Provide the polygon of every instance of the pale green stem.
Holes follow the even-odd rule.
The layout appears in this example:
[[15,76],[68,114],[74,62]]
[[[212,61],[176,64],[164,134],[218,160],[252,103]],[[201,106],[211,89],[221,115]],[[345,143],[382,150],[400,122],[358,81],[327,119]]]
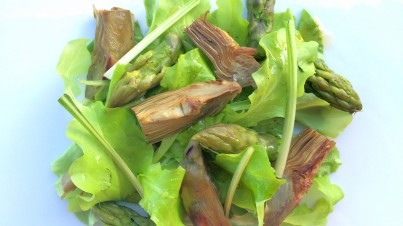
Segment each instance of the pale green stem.
[[227,195],[224,206],[225,212],[226,217],[229,217],[229,214],[233,198],[237,187],[244,171],[248,164],[250,159],[252,156],[254,152],[254,148],[253,147],[249,147],[245,152],[238,166],[237,167],[236,171],[235,171],[228,189]]
[[158,163],[160,160],[166,153],[172,145],[176,139],[176,138],[178,134],[176,134],[174,135],[169,137],[162,140],[160,147],[157,150],[154,155],[152,163]]
[[287,47],[288,65],[289,71],[288,76],[288,86],[289,92],[287,104],[286,109],[284,125],[283,132],[283,140],[279,147],[279,153],[278,158],[275,165],[276,173],[277,178],[282,178],[288,156],[293,134],[295,119],[296,112],[297,94],[297,71],[298,69],[296,53],[295,28],[294,20],[290,20],[286,25],[286,39]]
[[168,29],[191,10],[199,4],[200,0],[192,0],[180,9],[167,19],[154,30],[146,36],[136,45],[130,50],[116,63],[106,72],[105,71],[104,77],[111,79],[112,76],[117,64],[127,64],[135,58],[139,54],[150,44]]
[[114,162],[128,179],[137,191],[142,198],[143,196],[143,189],[140,183],[136,177],[124,161],[120,156],[109,143],[94,127],[85,116],[74,102],[71,96],[65,94],[57,101],[78,121],[79,121],[82,126],[91,134],[97,139],[111,157]]

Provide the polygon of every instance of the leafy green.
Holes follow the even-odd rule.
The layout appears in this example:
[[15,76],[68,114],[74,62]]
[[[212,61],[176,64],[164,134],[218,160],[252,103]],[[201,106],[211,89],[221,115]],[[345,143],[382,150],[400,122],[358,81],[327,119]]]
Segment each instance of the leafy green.
[[135,44],[139,43],[144,37],[142,33],[141,26],[140,28],[140,24],[137,19],[134,24],[134,40]]
[[[276,178],[274,169],[271,166],[265,150],[263,147],[257,145],[252,147],[254,148],[254,152],[247,165],[242,175],[240,183],[252,192],[254,200],[255,206],[254,210],[257,212],[258,218],[260,223],[262,223],[264,212],[264,203],[272,197],[283,182],[284,181]],[[214,164],[227,171],[227,172],[234,173],[238,166],[246,151],[239,154],[218,154],[214,160]]]
[[329,153],[323,161],[319,170],[316,176],[319,177],[325,176],[330,174],[331,173],[336,172],[338,168],[341,164],[340,155],[339,150],[335,147],[334,149],[329,152]]
[[62,177],[68,172],[70,166],[75,160],[83,155],[83,151],[78,144],[74,143],[65,151],[66,152],[51,164],[51,168],[52,172],[56,174],[59,177],[56,183],[55,182],[55,187],[58,195],[61,196],[64,194],[61,184]]
[[[188,0],[159,0],[157,5],[152,2],[146,4],[146,14],[147,22],[152,21],[149,27],[149,33],[161,26],[163,22],[177,11],[185,6],[186,3],[191,2]],[[165,30],[165,34],[173,32],[180,36],[185,43],[185,46],[188,47],[193,46],[188,38],[183,31],[183,28],[190,25],[195,20],[205,13],[205,12],[210,10],[210,0],[200,0],[196,7],[184,16],[166,31]]]
[[273,21],[274,21],[273,25],[272,32],[277,31],[283,28],[285,28],[286,22],[290,20],[294,20],[295,22],[295,18],[293,14],[292,14],[288,11],[285,12],[276,13],[275,12]]
[[204,82],[212,80],[215,80],[215,76],[208,65],[207,61],[198,48],[195,49],[180,55],[177,64],[167,69],[161,82],[160,85],[168,90],[172,90],[184,87],[191,84],[199,82]]
[[246,44],[248,33],[248,26],[249,22],[242,17],[242,13],[244,9],[243,2],[240,0],[217,0],[216,3],[218,9],[213,12],[207,18],[211,23],[227,32],[240,46],[246,46]]
[[155,16],[156,4],[156,0],[145,0],[147,1],[143,1],[145,7],[146,13],[146,23],[148,27],[151,27],[152,24]]
[[179,196],[179,192],[185,171],[182,167],[172,170],[162,169],[160,164],[154,164],[149,167],[147,171],[140,175],[139,178],[144,189],[144,196],[140,203],[140,204],[147,212],[151,217],[151,218],[158,226],[171,225],[184,225],[181,219],[182,211],[181,201]]
[[64,92],[70,94],[74,96],[78,96],[82,91],[82,90],[77,82],[77,78],[80,76],[86,75],[91,64],[91,55],[87,48],[87,44],[89,41],[89,39],[76,39],[68,43],[63,50],[57,66],[57,71],[59,75],[63,78],[64,84]]
[[[283,60],[286,56],[286,34],[285,29],[280,29],[279,31],[270,33],[261,39],[260,44],[266,52],[268,57],[260,69],[252,75],[257,83],[257,89],[249,97],[251,103],[248,111],[239,113],[233,118],[228,119],[247,127],[254,126],[260,122],[266,120],[276,117],[284,117],[287,100],[289,95],[287,87],[287,83],[288,63]],[[317,43],[313,42],[304,42],[298,33],[296,39],[298,67],[298,83],[297,81],[298,96],[303,95],[305,82],[308,77],[314,74],[315,68],[313,63],[317,55]]]
[[305,41],[314,41],[318,43],[319,44],[318,51],[322,53],[323,53],[324,48],[322,31],[320,29],[319,25],[311,15],[306,10],[302,10],[298,26],[298,30],[300,31],[301,35]]
[[[105,148],[94,135],[87,130],[83,125],[75,119],[69,124],[67,132],[67,137],[77,143],[83,151],[83,155],[72,163],[69,169],[69,173],[72,181],[84,194],[79,193],[75,195],[68,195],[69,207],[71,211],[87,210],[97,203],[104,201],[114,200],[129,199],[137,195],[132,185],[127,178],[109,156]],[[152,146],[146,142],[134,116],[129,109],[106,109],[104,105],[100,102],[95,102],[87,107],[81,106],[81,112],[95,128],[111,145],[125,162],[134,174],[144,172],[151,163],[153,152]]]
[[329,177],[325,176],[326,177],[316,177],[307,193],[302,200],[299,206],[292,211],[284,221],[282,226],[286,226],[290,225],[295,226],[309,226],[313,225],[318,226],[325,226],[327,222],[327,217],[333,210],[333,206],[344,197],[343,192],[340,187],[334,184],[331,184]]
[[348,112],[342,111],[332,107],[325,101],[318,98],[313,94],[306,94],[298,99],[297,108],[296,120],[303,125],[313,128],[322,134],[330,137],[335,138],[341,134],[347,126],[351,123],[352,119],[352,115]]

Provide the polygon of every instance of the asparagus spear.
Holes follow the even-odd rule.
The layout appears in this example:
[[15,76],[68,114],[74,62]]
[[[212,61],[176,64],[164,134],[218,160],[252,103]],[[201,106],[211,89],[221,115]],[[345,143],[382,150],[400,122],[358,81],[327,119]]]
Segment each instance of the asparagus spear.
[[94,225],[105,226],[154,226],[155,224],[148,218],[142,216],[133,210],[127,207],[119,205],[115,203],[111,202],[104,202],[96,205],[91,209],[91,212],[96,219],[96,222],[94,222]]
[[239,84],[235,82],[231,82],[222,80],[217,81],[203,82],[193,84],[183,88],[153,96],[132,108],[147,139],[150,143],[154,143],[164,138],[179,132],[189,127],[202,118],[216,114],[222,110],[230,100],[232,100],[237,94],[241,92],[241,88]]
[[[305,90],[314,94],[318,97],[330,103],[330,105],[341,110],[352,113],[362,110],[362,105],[359,96],[354,90],[350,82],[340,75],[332,71],[324,62],[323,58],[319,57],[315,62],[316,71],[315,75],[309,77],[305,85]],[[316,20],[305,10],[303,9],[298,27],[301,35],[305,41],[316,41],[319,45],[318,50],[320,54],[323,54],[324,48],[323,38],[324,36],[317,20]]]
[[138,57],[131,68],[130,67],[126,73],[116,85],[112,93],[108,102],[108,107],[116,107],[124,105],[143,96],[147,90],[155,86],[161,81],[165,67],[173,65],[181,52],[181,43],[180,38],[175,34],[171,33],[166,36],[165,41],[160,43],[156,48]]
[[[87,80],[92,81],[102,80],[105,71],[111,67],[125,54],[134,46],[134,21],[133,16],[129,10],[114,7],[110,10],[98,10],[94,9],[94,15],[96,22],[96,30],[93,53],[92,54],[92,64],[89,69],[87,76]],[[98,90],[98,86],[87,85],[85,96],[89,99],[93,99]]]
[[259,42],[261,38],[272,30],[273,24],[274,10],[275,0],[247,0],[246,5],[247,3],[249,25],[248,28],[249,33],[248,40],[248,46],[252,47],[257,49],[257,54],[254,56],[259,59],[265,57],[265,52],[261,46],[260,48]]
[[315,61],[316,72],[315,75],[309,77],[305,85],[305,90],[308,92],[314,93],[316,96],[330,103],[330,105],[341,110],[352,113],[362,110],[362,104],[358,95],[354,90],[350,82],[339,74],[337,74],[330,69],[328,67],[323,60],[319,59]]
[[182,184],[180,193],[184,209],[194,225],[198,225],[202,226],[207,225],[212,225],[229,226],[230,224],[229,220],[225,217],[223,208],[221,204],[217,190],[210,178],[206,169],[201,150],[197,143],[192,142],[187,150],[185,158],[181,165],[186,169],[186,172]]
[[192,141],[198,142],[202,145],[216,152],[221,153],[229,153],[227,154],[239,153],[243,151],[248,147],[252,145],[259,144],[263,145],[269,152],[275,152],[277,148],[276,140],[274,136],[267,134],[259,134],[254,131],[235,124],[217,124],[199,132],[192,137]]

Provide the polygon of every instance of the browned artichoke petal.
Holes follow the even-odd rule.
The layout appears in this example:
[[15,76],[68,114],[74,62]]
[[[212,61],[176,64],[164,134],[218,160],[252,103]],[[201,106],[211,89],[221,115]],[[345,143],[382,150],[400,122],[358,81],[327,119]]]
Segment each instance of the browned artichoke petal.
[[185,153],[186,154],[185,158],[181,165],[185,168],[186,172],[182,184],[180,193],[184,209],[194,225],[213,225],[230,226],[229,219],[225,217],[223,208],[219,198],[219,195],[217,190],[206,170],[201,150],[198,144],[192,141]]
[[243,87],[251,85],[255,87],[255,83],[252,77],[252,74],[259,69],[260,65],[253,56],[257,51],[253,48],[249,48],[241,47],[224,31],[210,23],[203,17],[195,20],[191,26],[185,28],[185,32],[196,45],[204,52],[214,65],[215,71],[218,77],[225,80],[236,81]]
[[[131,11],[115,7],[110,10],[100,10],[94,9],[94,15],[96,22],[96,28],[93,53],[92,54],[92,64],[89,69],[87,76],[87,80],[95,81],[104,79],[102,78],[106,70],[113,66],[116,62],[134,46],[134,17]],[[98,86],[87,86],[85,97],[92,100],[98,90]]]
[[265,225],[274,226],[280,225],[293,209],[298,206],[303,196],[308,190],[323,160],[329,152],[335,146],[335,142],[331,140],[312,129],[308,128],[301,133],[293,142],[288,157],[285,170],[283,176],[286,180],[286,183],[282,185],[273,198],[266,203],[265,216]]
[[230,100],[232,100],[241,90],[239,83],[222,80],[216,80],[218,81],[203,82],[192,84],[183,88],[153,96],[147,99],[143,102],[133,107],[132,109],[138,120],[147,140],[151,143],[158,142],[164,138],[179,132],[189,127],[202,118],[216,114],[222,110]]

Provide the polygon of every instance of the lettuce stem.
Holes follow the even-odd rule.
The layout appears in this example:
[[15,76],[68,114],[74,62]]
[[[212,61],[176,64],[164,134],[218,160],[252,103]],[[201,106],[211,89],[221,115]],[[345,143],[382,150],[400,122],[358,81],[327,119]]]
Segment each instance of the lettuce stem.
[[228,189],[227,196],[226,198],[224,207],[225,211],[225,216],[229,218],[229,214],[233,198],[237,187],[244,171],[249,162],[249,161],[252,156],[254,152],[254,148],[253,147],[249,147],[245,152],[233,176]]
[[178,134],[176,134],[167,138],[163,139],[160,146],[154,154],[153,161],[151,162],[155,163],[158,163],[161,159],[166,153],[175,141]]
[[200,0],[192,0],[176,12],[155,29],[146,36],[136,45],[128,52],[116,63],[103,75],[110,80],[112,76],[117,64],[128,64],[132,60],[139,54],[150,44],[174,24],[196,6],[199,4]]
[[286,26],[286,42],[287,46],[288,68],[288,84],[289,94],[286,109],[284,126],[283,131],[283,141],[279,147],[279,153],[277,161],[275,166],[276,174],[277,178],[282,178],[288,156],[289,149],[290,147],[293,134],[295,119],[296,112],[297,94],[297,73],[298,67],[297,63],[295,33],[295,24],[293,20],[289,20]]
[[142,198],[143,196],[143,189],[140,183],[128,166],[120,156],[109,143],[94,127],[81,111],[74,101],[70,95],[64,94],[58,101],[84,128],[98,140],[108,153],[111,157],[114,162],[124,174],[137,191]]

